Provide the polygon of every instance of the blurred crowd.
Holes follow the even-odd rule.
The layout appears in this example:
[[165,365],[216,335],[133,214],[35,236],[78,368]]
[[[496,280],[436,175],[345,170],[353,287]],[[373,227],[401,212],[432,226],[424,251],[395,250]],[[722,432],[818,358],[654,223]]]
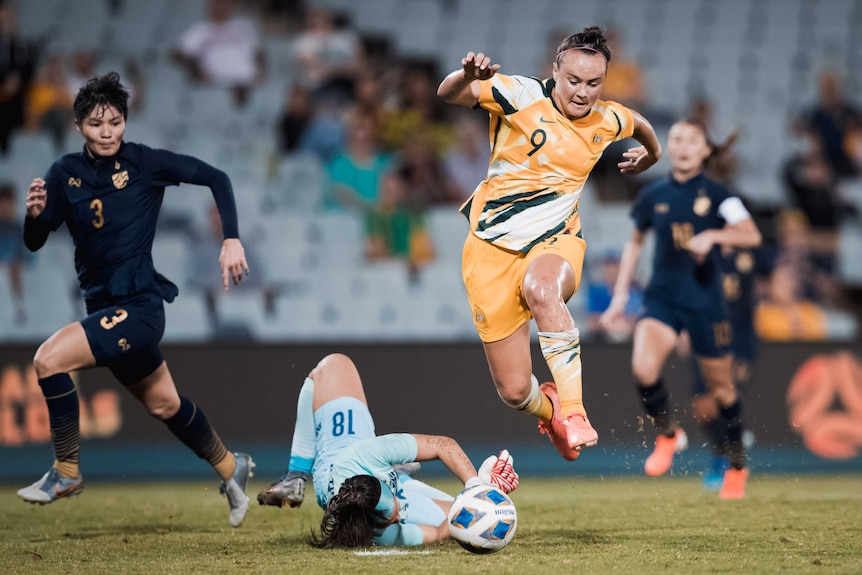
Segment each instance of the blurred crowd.
[[[199,20],[176,38],[169,55],[191,84],[227,90],[238,111],[249,104],[251,94],[283,71],[273,68],[263,37],[277,36],[288,39],[290,72],[277,121],[271,128],[276,136],[275,158],[306,158],[319,164],[326,175],[318,211],[356,213],[364,222],[366,262],[402,260],[415,282],[421,281],[421,268],[435,259],[435,247],[426,227],[426,212],[440,205],[456,210],[485,176],[490,155],[486,113],[445,106],[435,93],[439,81],[460,62],[449,62],[443,71],[435,59],[400,56],[386,37],[356,29],[346,14],[296,0],[208,0]],[[757,190],[737,188],[737,173],[743,161],[731,148],[711,165],[712,176],[735,188],[747,204],[767,240],[757,256],[763,263],[753,306],[760,336],[774,341],[825,338],[827,310],[839,308],[860,312],[852,289],[835,281],[840,225],[849,221],[861,226],[860,215],[842,192],[845,186],[858,184],[862,169],[862,113],[843,93],[841,75],[823,72],[818,99],[802,110],[788,112],[788,135],[796,143],[794,156],[786,158],[781,176],[785,197],[780,205],[759,202]],[[7,154],[16,134],[39,131],[49,134],[58,154],[75,142],[70,107],[81,84],[101,70],[97,47],[63,52],[42,49],[40,39],[30,37],[17,26],[14,1],[0,0],[0,154]],[[626,48],[620,30],[610,30],[613,54],[602,96],[640,110],[661,132],[676,119],[694,115],[711,127],[711,102],[706,94],[693,94],[689,109],[662,109],[651,102],[643,67]],[[617,270],[619,250],[588,254],[586,280],[589,323],[593,335],[617,341],[630,337],[639,299],[633,296],[628,315],[611,333],[603,333],[595,320],[607,305]],[[25,191],[7,183],[0,187],[0,263],[14,291],[13,303],[21,301],[21,275],[28,259],[21,245],[21,208]],[[610,147],[589,181],[599,208],[630,203],[645,180],[619,176],[616,159],[630,141]],[[148,92],[145,68],[139,59],[128,58],[121,73],[132,94],[130,126],[137,111],[160,95]],[[549,75],[555,48],[571,30],[559,29],[548,35],[546,61],[536,62],[534,70],[506,70],[511,73]],[[269,310],[280,289],[262,278],[249,289],[260,290]],[[217,239],[206,229],[197,231],[195,251],[217,250]],[[124,10],[129,0],[105,0],[113,14]],[[16,303],[16,321],[27,321],[23,308]],[[210,293],[207,305],[214,309],[217,301]],[[629,231],[620,230],[620,247]],[[649,178],[666,176],[653,170]],[[196,287],[207,295],[212,287]],[[201,253],[199,261],[213,256]]]

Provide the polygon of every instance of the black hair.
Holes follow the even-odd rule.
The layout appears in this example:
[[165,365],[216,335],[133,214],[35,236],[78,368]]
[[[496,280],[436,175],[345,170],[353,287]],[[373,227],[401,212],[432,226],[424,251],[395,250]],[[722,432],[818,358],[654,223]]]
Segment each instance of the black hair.
[[73,105],[74,120],[77,125],[83,122],[95,108],[112,106],[120,112],[124,119],[127,119],[129,93],[121,83],[119,74],[114,71],[103,75],[92,78],[79,90]]
[[611,62],[611,52],[607,44],[607,39],[601,28],[595,26],[585,28],[582,32],[570,35],[558,46],[555,62],[559,67],[563,54],[570,50],[576,49],[592,53],[599,53],[604,56],[606,62]]
[[389,522],[389,518],[375,508],[381,496],[381,483],[376,477],[368,475],[357,475],[345,480],[338,492],[327,504],[321,524],[319,536],[313,533],[308,538],[309,545],[319,548],[350,548],[371,546],[375,530],[384,528]]

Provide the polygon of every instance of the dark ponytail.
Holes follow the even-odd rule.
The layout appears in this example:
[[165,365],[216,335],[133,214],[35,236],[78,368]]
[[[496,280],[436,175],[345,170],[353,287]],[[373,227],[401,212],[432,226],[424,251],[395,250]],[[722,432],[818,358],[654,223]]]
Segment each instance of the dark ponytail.
[[555,61],[558,67],[564,54],[571,50],[579,50],[592,53],[599,53],[604,56],[606,62],[610,62],[611,58],[611,52],[607,44],[607,39],[601,28],[594,26],[583,29],[582,32],[568,36],[558,47]]
[[360,475],[346,479],[337,493],[327,504],[321,524],[319,535],[312,533],[308,538],[308,544],[318,548],[344,548],[367,547],[371,545],[375,530],[384,528],[388,523],[389,518],[376,509],[381,493],[381,483],[376,477],[368,475]]

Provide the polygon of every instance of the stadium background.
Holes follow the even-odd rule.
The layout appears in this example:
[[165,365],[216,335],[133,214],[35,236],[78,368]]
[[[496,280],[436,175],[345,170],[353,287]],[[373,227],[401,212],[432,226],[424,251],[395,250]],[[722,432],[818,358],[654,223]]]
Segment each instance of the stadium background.
[[[595,24],[615,29],[625,40],[625,54],[643,69],[649,106],[656,118],[685,116],[694,100],[709,98],[718,135],[742,125],[734,185],[751,205],[768,240],[775,241],[775,214],[795,207],[780,174],[799,147],[790,120],[816,104],[818,78],[824,70],[839,75],[850,101],[857,95],[862,73],[862,3],[858,0],[620,0],[592,1],[536,0],[347,0],[238,3],[240,14],[254,21],[266,60],[266,78],[252,88],[247,104],[237,107],[228,90],[197,85],[170,57],[185,30],[206,17],[207,1],[32,0],[16,2],[20,34],[38,46],[36,69],[54,55],[66,62],[82,52],[95,55],[97,73],[115,69],[131,79],[140,107],[131,111],[126,139],[197,156],[228,172],[235,186],[243,239],[254,258],[254,283],[211,302],[200,284],[200,230],[205,230],[211,198],[205,189],[168,189],[154,249],[156,267],[180,286],[181,296],[168,307],[165,353],[180,388],[199,400],[230,447],[250,451],[260,463],[258,473],[276,475],[286,462],[297,390],[304,376],[326,352],[347,351],[359,365],[380,432],[407,430],[451,434],[477,453],[506,446],[520,459],[522,474],[569,472],[530,420],[503,408],[493,390],[460,284],[460,250],[467,227],[454,202],[427,202],[423,220],[435,257],[417,271],[401,258],[367,262],[364,218],[348,210],[331,210],[325,162],[313,154],[282,150],[278,128],[291,90],[300,77],[290,52],[302,32],[301,7],[329,7],[341,15],[341,26],[360,37],[366,51],[366,69],[377,75],[397,106],[399,84],[409,69],[432,70],[436,82],[469,50],[486,51],[509,73],[538,75],[547,61],[548,38]],[[862,282],[862,226],[858,217],[840,221],[833,279],[838,297],[822,304],[828,337],[818,343],[765,343],[747,407],[747,419],[757,438],[753,466],[777,471],[862,470],[858,449],[862,441],[859,292]],[[71,241],[62,230],[24,264],[23,323],[6,272],[0,280],[0,481],[18,481],[40,473],[51,452],[33,404],[41,401],[28,364],[37,345],[59,326],[83,315],[76,296]],[[170,460],[172,476],[209,477],[209,468],[194,459],[124,394],[101,370],[80,374],[82,394],[88,402],[104,389],[110,391],[87,410],[92,430],[82,449],[88,478],[154,477],[152,462]],[[588,330],[586,288],[569,303],[585,334],[586,403],[603,441],[577,464],[578,473],[637,473],[653,432],[644,426],[631,384],[628,342],[607,342]],[[628,200],[607,200],[589,183],[582,199],[583,224],[589,244],[586,283],[598,277],[601,257],[618,252],[629,235]],[[21,217],[26,186],[60,154],[46,130],[22,129],[13,133],[8,153],[0,157],[0,179],[15,183]],[[709,454],[687,413],[690,360],[678,359],[668,365],[668,376],[694,444],[679,469],[699,470]],[[807,398],[817,389],[831,401],[800,426],[792,426],[787,394],[795,377]],[[837,191],[846,209],[862,209],[862,183],[845,177]],[[61,151],[79,150],[80,140],[70,131],[60,142]],[[812,426],[840,430],[834,435],[801,437]],[[548,377],[539,349],[535,349],[536,373]],[[665,160],[644,177],[656,177],[668,168]]]

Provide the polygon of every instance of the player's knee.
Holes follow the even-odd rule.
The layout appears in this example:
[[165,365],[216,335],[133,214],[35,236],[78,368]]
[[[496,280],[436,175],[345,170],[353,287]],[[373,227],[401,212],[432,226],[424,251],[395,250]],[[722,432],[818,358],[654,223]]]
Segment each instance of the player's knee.
[[56,362],[54,359],[54,354],[50,342],[45,342],[40,345],[35,354],[33,360],[34,369],[38,378],[43,378],[48,377],[57,373],[56,368]]
[[525,282],[523,289],[523,295],[530,309],[534,314],[560,307],[562,300],[562,296],[557,285],[543,283],[536,281]]
[[312,372],[312,378],[316,372],[318,374],[323,371],[340,371],[346,369],[356,369],[352,361],[347,355],[339,353],[334,353],[326,356],[320,361]]
[[179,398],[174,399],[170,398],[160,398],[156,399],[151,399],[146,402],[145,406],[149,415],[161,421],[165,421],[175,415],[179,409]]
[[497,385],[497,391],[500,398],[506,405],[514,409],[516,409],[524,403],[528,399],[530,392],[530,388],[520,389],[510,386],[505,386]]
[[655,362],[647,361],[633,361],[632,366],[632,370],[635,380],[642,385],[649,385],[656,382],[659,378],[660,372],[660,366],[655,365]]

